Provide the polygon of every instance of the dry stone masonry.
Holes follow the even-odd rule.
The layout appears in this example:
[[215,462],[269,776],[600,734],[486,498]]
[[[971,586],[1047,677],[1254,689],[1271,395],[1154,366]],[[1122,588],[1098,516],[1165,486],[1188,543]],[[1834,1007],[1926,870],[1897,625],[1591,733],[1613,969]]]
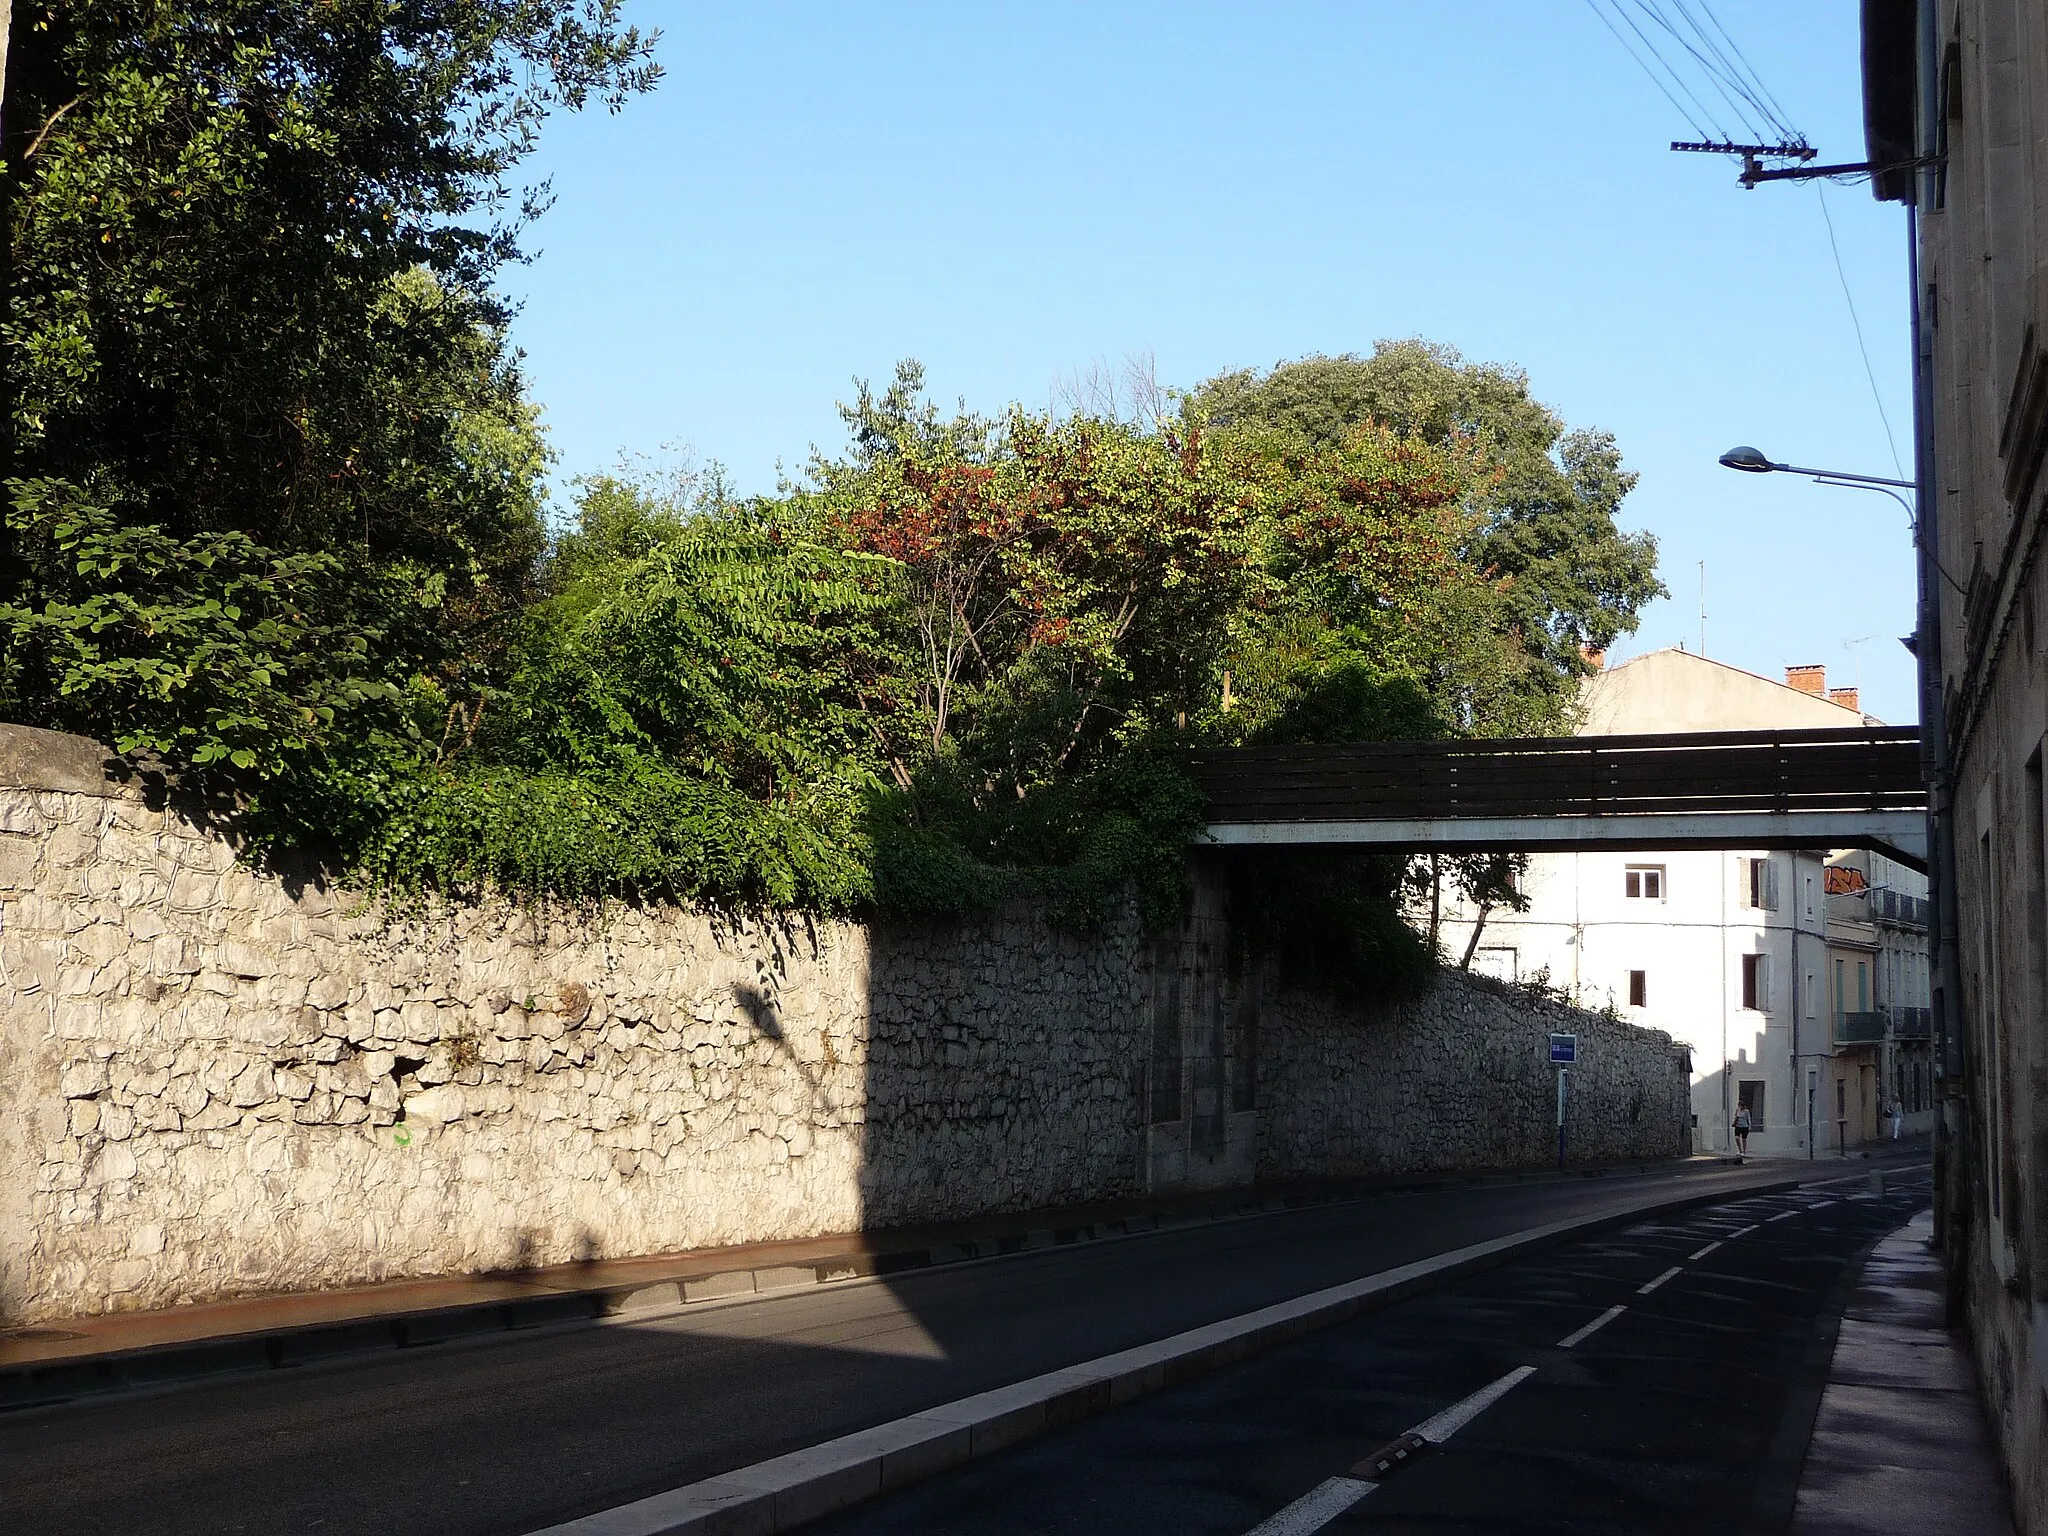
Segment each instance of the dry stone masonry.
[[1590,1043],[1580,1151],[1592,1158],[1667,1156],[1682,1150],[1685,1071],[1666,1038],[1457,980],[1401,1012],[1375,1014],[1286,989],[1271,973],[1227,974],[1212,894],[1179,940],[1147,939],[1131,914],[1090,935],[1054,930],[1029,913],[926,926],[724,921],[677,909],[617,907],[596,915],[535,912],[493,902],[394,916],[321,884],[251,868],[220,835],[107,773],[101,749],[77,738],[0,726],[0,1321],[21,1322],[219,1297],[765,1240],[1114,1197],[1194,1181],[1540,1163],[1551,1145],[1543,1034],[1568,1019]]

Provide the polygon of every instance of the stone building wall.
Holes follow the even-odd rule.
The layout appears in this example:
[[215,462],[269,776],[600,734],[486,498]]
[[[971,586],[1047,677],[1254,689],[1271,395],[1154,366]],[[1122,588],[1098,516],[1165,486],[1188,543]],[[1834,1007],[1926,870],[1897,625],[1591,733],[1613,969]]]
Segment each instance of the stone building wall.
[[1938,617],[1937,676],[1923,679],[1923,720],[1943,704],[1953,826],[1947,849],[1937,849],[1936,903],[1955,942],[1942,944],[1933,1009],[1939,1119],[1935,1135],[1936,1231],[1947,1261],[1950,1305],[1972,1340],[1990,1424],[2003,1453],[2018,1530],[2048,1536],[2048,1028],[2048,797],[2042,768],[2048,757],[2048,293],[2048,7],[2039,0],[1890,0],[1864,7],[1866,120],[1875,160],[1928,156],[1918,175],[1903,164],[1872,183],[1879,196],[1917,206],[1919,335],[1920,530],[1934,532],[1936,569],[1922,558],[1923,621]]
[[[1255,990],[1233,976],[1211,886],[1181,938],[1146,938],[1130,914],[1091,935],[1055,931],[1028,912],[927,926],[726,922],[679,910],[616,907],[595,919],[484,904],[393,919],[321,884],[251,869],[222,838],[105,774],[100,750],[81,739],[0,726],[0,1320],[23,1321],[232,1295],[775,1239],[1285,1175],[1544,1162],[1550,1107],[1525,1069],[1553,1022],[1518,999],[1458,980],[1394,1016],[1357,1018],[1264,972]],[[1595,1119],[1605,1125],[1674,1059],[1666,1036],[1615,1027],[1616,1076]],[[1659,1157],[1676,1149],[1679,1121],[1647,1112],[1599,1144],[1597,1156]]]

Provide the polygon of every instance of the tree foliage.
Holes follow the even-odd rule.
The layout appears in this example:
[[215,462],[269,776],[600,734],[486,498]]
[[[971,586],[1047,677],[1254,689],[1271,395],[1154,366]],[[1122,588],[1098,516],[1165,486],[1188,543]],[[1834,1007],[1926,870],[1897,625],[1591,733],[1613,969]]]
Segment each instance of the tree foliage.
[[[23,0],[14,7],[5,108],[6,317],[0,324],[0,380],[13,512],[0,551],[0,714],[172,746],[185,762],[319,773],[323,742],[360,732],[371,699],[390,716],[377,730],[410,734],[397,695],[485,687],[543,548],[540,477],[547,458],[489,279],[516,251],[521,210],[510,178],[548,109],[621,96],[652,82],[647,39],[619,22],[617,0],[95,0]],[[250,616],[240,656],[229,609]],[[309,782],[288,798],[303,808],[320,798]],[[278,646],[327,653],[277,662]],[[399,622],[423,605],[432,622]]]
[[[1462,499],[1471,517],[1458,545],[1461,559],[1492,586],[1488,625],[1530,661],[1517,678],[1500,677],[1494,707],[1513,728],[1555,728],[1570,697],[1569,683],[1586,669],[1583,652],[1603,650],[1634,629],[1640,608],[1665,590],[1655,575],[1655,538],[1620,530],[1615,515],[1637,478],[1623,467],[1612,435],[1588,429],[1568,430],[1556,414],[1531,396],[1527,376],[1518,369],[1467,362],[1452,348],[1416,340],[1379,343],[1371,356],[1313,356],[1259,373],[1247,369],[1216,376],[1194,391],[1189,405],[1212,421],[1256,430],[1312,448],[1334,448],[1365,422],[1408,439],[1454,450],[1473,464]],[[1484,730],[1486,710],[1480,709],[1466,723]]]
[[[1656,586],[1651,543],[1614,523],[1632,479],[1605,435],[1567,431],[1517,374],[1417,342],[1215,378],[1179,402],[1149,387],[1139,409],[943,413],[912,362],[843,408],[848,440],[773,497],[737,499],[716,469],[681,481],[629,471],[579,481],[567,525],[547,524],[547,450],[492,281],[542,201],[512,179],[550,110],[620,102],[659,73],[617,0],[29,0],[16,6],[0,146],[5,231],[0,373],[8,491],[0,541],[0,717],[87,732],[219,792],[259,845],[310,847],[383,888],[666,899],[839,911],[953,912],[1026,893],[1081,921],[1132,889],[1156,921],[1175,913],[1202,802],[1184,766],[1191,745],[1499,734],[1556,727],[1588,647],[1625,633]],[[1334,977],[1414,978],[1434,957],[1400,915],[1400,861],[1300,857],[1247,862],[1238,872],[1247,929]],[[1449,873],[1475,895],[1512,902],[1511,870],[1474,861]]]

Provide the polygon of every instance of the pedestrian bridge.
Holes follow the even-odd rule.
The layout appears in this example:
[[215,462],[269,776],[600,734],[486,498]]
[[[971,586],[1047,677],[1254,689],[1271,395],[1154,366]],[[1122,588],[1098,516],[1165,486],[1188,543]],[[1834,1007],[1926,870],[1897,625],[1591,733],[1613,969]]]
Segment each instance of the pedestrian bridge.
[[1863,728],[1380,743],[1198,750],[1191,755],[1194,774],[1209,799],[1208,822],[1200,841],[1222,846],[1337,847],[1401,853],[1514,851],[1869,848],[1925,871],[1927,806],[1916,727]]

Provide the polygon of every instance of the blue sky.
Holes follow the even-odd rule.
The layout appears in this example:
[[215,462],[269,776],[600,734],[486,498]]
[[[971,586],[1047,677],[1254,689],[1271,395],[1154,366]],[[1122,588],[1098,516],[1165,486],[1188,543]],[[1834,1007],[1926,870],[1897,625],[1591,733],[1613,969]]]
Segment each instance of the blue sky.
[[[1821,662],[1887,720],[1912,721],[1912,572],[1905,515],[1886,498],[1719,469],[1722,449],[1753,442],[1778,459],[1891,475],[1893,460],[1813,186],[1737,187],[1731,161],[1667,151],[1693,130],[1581,0],[1451,0],[1337,4],[687,5],[640,0],[634,19],[662,28],[667,80],[622,112],[554,121],[533,166],[558,198],[508,285],[523,307],[515,327],[566,478],[675,444],[728,465],[741,492],[767,489],[841,434],[834,403],[914,355],[942,402],[1047,404],[1059,380],[1149,353],[1163,383],[1188,386],[1217,371],[1416,334],[1528,370],[1535,393],[1573,423],[1610,429],[1641,480],[1623,520],[1656,533],[1671,598],[1654,605],[1618,656],[1699,638],[1699,562],[1706,562],[1708,654],[1775,677],[1785,664]],[[1714,12],[1823,161],[1861,160],[1855,7],[1846,3],[1714,1]],[[1855,186],[1824,193],[1899,459],[1911,467],[1904,213]]]

